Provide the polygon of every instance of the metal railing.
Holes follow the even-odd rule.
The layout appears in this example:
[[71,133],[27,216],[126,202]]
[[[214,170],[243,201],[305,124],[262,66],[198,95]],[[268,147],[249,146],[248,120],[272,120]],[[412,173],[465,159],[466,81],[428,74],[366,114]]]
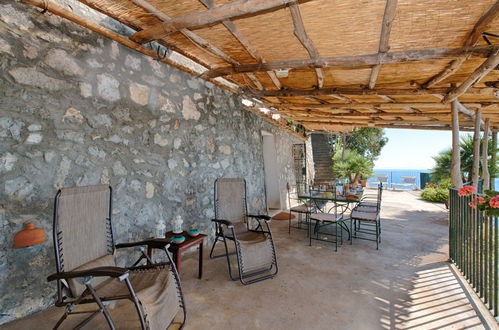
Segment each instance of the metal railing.
[[458,196],[458,190],[451,188],[449,194],[450,209],[449,218],[449,247],[450,261],[456,265],[487,307],[495,317],[499,317],[499,306],[498,289],[499,281],[498,277],[499,273],[498,257],[499,245],[499,217],[495,217],[487,216],[482,212],[472,208],[468,204],[475,196]]

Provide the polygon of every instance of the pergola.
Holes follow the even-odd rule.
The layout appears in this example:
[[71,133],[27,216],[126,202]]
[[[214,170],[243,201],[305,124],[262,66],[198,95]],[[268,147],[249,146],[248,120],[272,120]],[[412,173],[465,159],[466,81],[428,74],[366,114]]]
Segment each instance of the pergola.
[[[486,133],[499,129],[498,81],[499,47],[497,42],[499,35],[499,0],[469,0],[459,1],[437,0],[416,1],[404,0],[355,1],[335,0],[79,0],[84,4],[124,24],[134,30],[128,35],[120,34],[97,25],[43,0],[24,0],[80,24],[137,50],[258,102],[258,106],[267,108],[273,114],[311,130],[349,132],[356,126],[414,129],[445,130],[454,129],[454,149],[457,149],[458,129],[478,132],[482,126]],[[171,50],[191,60],[195,67],[172,59]]]

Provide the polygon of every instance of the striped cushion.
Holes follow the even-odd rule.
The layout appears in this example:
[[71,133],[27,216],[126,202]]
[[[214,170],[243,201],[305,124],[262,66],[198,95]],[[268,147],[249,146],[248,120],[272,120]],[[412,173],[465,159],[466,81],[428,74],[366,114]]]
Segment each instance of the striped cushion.
[[362,212],[354,210],[351,214],[351,218],[356,219],[370,221],[375,221],[377,220],[379,215],[378,213],[374,213]]
[[302,205],[298,205],[291,208],[290,211],[300,213],[308,213],[309,211],[308,207],[304,204],[300,204]]
[[328,213],[315,213],[317,214],[313,214],[309,217],[313,220],[328,222],[336,222],[342,219],[342,216]]
[[376,207],[377,205],[377,203],[375,202],[362,202],[358,205],[361,207]]
[[378,211],[377,207],[369,207],[361,205],[357,207],[356,206],[355,211],[371,213],[376,213]]

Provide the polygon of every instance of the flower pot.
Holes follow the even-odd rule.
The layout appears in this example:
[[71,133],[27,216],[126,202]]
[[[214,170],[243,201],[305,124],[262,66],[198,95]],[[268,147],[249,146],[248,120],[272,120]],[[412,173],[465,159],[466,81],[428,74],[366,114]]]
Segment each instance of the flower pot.
[[362,187],[366,187],[367,185],[367,180],[361,180],[359,181]]

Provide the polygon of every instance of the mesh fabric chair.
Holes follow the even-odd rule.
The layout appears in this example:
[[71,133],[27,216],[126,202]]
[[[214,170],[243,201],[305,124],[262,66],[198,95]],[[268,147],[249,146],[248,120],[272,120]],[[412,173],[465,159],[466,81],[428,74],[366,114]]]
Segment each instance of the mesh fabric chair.
[[[111,330],[118,328],[165,329],[172,325],[183,327],[186,317],[184,301],[177,272],[167,249],[169,245],[163,241],[153,240],[115,245],[111,221],[112,189],[106,185],[64,188],[57,193],[55,201],[53,233],[57,273],[49,276],[48,281],[57,280],[57,297],[56,306],[66,306],[65,312],[54,328],[58,328],[69,315],[90,314],[74,328],[79,328],[87,324],[89,328],[100,327],[99,320],[94,318],[102,312]],[[144,255],[130,268],[117,267],[114,256],[116,248],[137,247]],[[160,249],[165,252],[168,262],[154,264],[144,251],[146,247],[150,249]],[[137,266],[145,257],[147,265]]]
[[[305,184],[298,184],[294,186],[287,184],[286,187],[288,194],[289,213],[288,226],[288,234],[292,233],[291,232],[291,228],[303,229],[307,229],[308,227],[309,216],[311,212],[313,204],[309,200],[308,202],[304,202],[299,198],[300,194],[307,194],[308,192]],[[297,224],[293,227],[292,224],[293,213],[297,214],[298,216]],[[300,226],[304,223],[305,227]],[[303,221],[303,217],[305,218]]]
[[[376,241],[376,249],[378,249],[381,241],[381,220],[380,216],[381,204],[382,189],[380,185],[376,203],[370,202],[359,203],[352,211],[350,217],[354,227],[353,236],[354,238],[367,240]],[[359,232],[363,234],[363,236],[358,236]],[[369,237],[375,236],[374,240]]]
[[376,178],[378,179],[378,183],[382,186],[384,185],[387,189],[389,184],[388,181],[388,175],[386,174],[376,174]]
[[[220,178],[215,181],[214,193],[215,197],[215,217],[212,221],[216,224],[216,236],[210,254],[210,258],[227,257],[229,275],[232,280],[240,280],[242,284],[249,284],[274,277],[278,271],[275,247],[269,223],[271,218],[266,215],[251,215],[247,214],[246,195],[246,183],[244,179],[236,178]],[[236,254],[239,276],[233,276],[232,271],[230,256]],[[223,242],[225,249],[225,254],[213,255],[215,246],[219,241]],[[228,241],[233,241],[236,252],[229,253]],[[257,221],[250,222],[251,218]]]

